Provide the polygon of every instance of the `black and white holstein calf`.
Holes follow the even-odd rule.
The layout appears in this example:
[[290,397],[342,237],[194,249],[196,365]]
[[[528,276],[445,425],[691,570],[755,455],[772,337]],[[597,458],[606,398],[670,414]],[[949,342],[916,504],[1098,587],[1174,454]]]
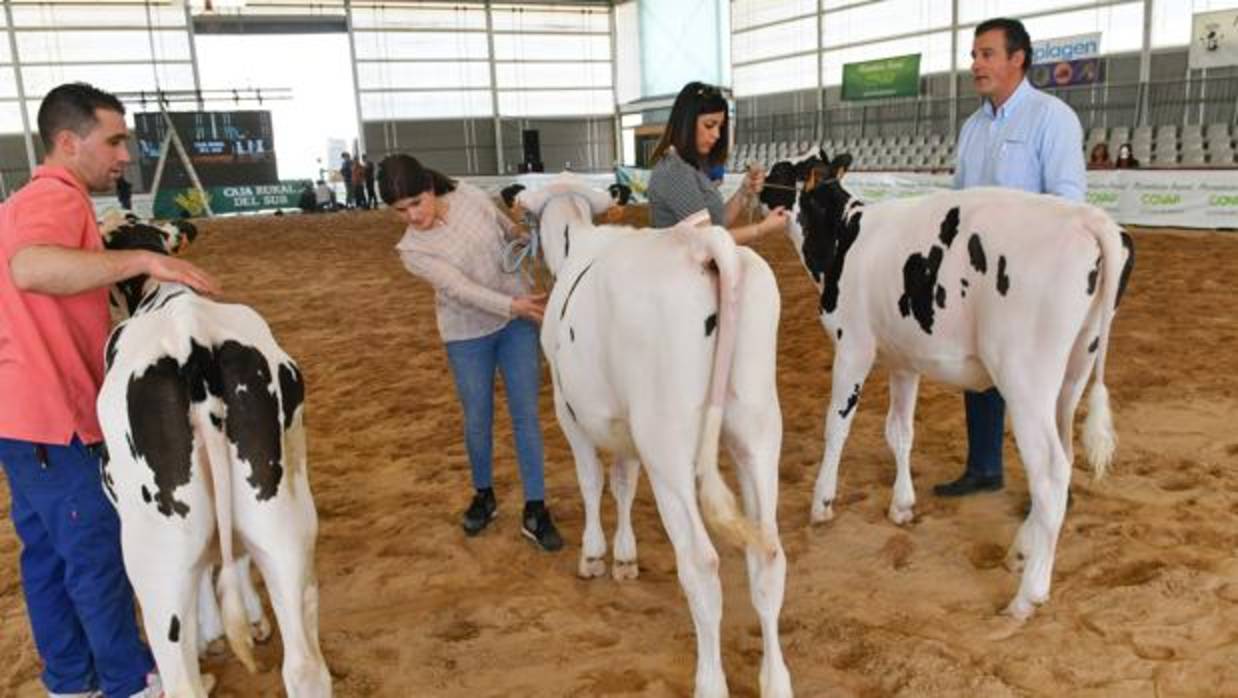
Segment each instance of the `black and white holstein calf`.
[[[784,593],[786,561],[778,536],[776,510],[782,424],[775,383],[775,348],[780,301],[772,271],[756,253],[736,246],[725,228],[699,226],[701,215],[667,230],[643,230],[591,223],[613,203],[607,193],[591,190],[575,177],[565,175],[542,189],[520,193],[518,201],[538,217],[543,254],[556,280],[545,310],[540,340],[552,372],[556,415],[574,455],[586,513],[579,574],[586,579],[604,575],[606,544],[599,515],[604,476],[597,448],[616,455],[610,482],[618,508],[612,574],[617,579],[635,579],[639,569],[630,513],[641,462],[646,468],[665,529],[675,549],[678,576],[688,600],[697,635],[696,697],[719,698],[728,695],[719,638],[722,603],[717,554],[704,523],[745,546],[752,602],[761,620],[764,656],[760,674],[761,695],[770,698],[793,695],[778,638],[778,620]],[[718,468],[719,435],[736,463],[746,514],[741,513]]]
[[976,392],[996,386],[1007,401],[1016,441],[1027,475],[1033,505],[1012,546],[1010,560],[1025,559],[1020,586],[1006,611],[1023,620],[1049,597],[1053,559],[1065,510],[1073,457],[1073,416],[1095,364],[1095,374],[1082,441],[1096,478],[1103,476],[1117,444],[1103,375],[1116,303],[1134,259],[1132,242],[1101,209],[1048,196],[991,188],[946,192],[864,206],[832,178],[801,194],[799,218],[787,230],[820,293],[820,318],[835,346],[831,394],[826,420],[824,457],[814,490],[811,515],[816,522],[832,519],[839,460],[865,379],[879,354],[889,372],[890,406],[884,431],[898,468],[888,517],[898,525],[912,521],[915,499],[910,466],[914,408],[920,375]]
[[[218,583],[223,625],[230,647],[252,672],[257,668],[251,652],[251,629],[245,606],[262,611],[248,581],[248,561],[233,559],[238,543],[257,563],[267,587],[283,641],[283,679],[289,697],[321,698],[331,695],[331,680],[318,644],[318,591],[313,565],[317,520],[308,480],[303,415],[304,384],[297,366],[276,342],[267,324],[249,307],[212,301],[184,286],[138,277],[120,283],[113,291],[114,307],[125,320],[114,329],[106,347],[106,374],[97,406],[108,454],[103,467],[104,487],[120,514],[125,565],[141,606],[145,627],[167,695],[177,698],[208,695],[198,665],[199,605],[206,623],[218,623],[209,581],[216,534],[221,568]],[[180,246],[179,230],[126,222],[104,234],[109,249],[143,249],[162,254]]]

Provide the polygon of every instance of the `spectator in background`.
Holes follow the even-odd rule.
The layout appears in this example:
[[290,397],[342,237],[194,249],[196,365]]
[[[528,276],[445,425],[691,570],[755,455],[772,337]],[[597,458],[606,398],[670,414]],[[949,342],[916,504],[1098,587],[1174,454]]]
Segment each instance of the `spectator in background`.
[[345,152],[341,154],[341,166],[339,171],[346,195],[345,207],[353,207],[355,204],[354,191],[352,186],[353,168],[353,162],[349,153]]
[[336,210],[337,206],[336,197],[335,193],[331,186],[323,179],[318,179],[314,190],[316,207],[320,211],[331,211]]
[[316,212],[318,208],[316,202],[316,198],[313,185],[307,180],[300,193],[298,201],[298,206],[302,212],[307,213]]
[[122,173],[118,177],[116,181],[116,191],[119,202],[122,208],[127,211],[132,210],[132,185],[127,181]]
[[1114,164],[1111,159],[1107,144],[1102,142],[1097,144],[1092,148],[1087,165],[1087,169],[1110,169],[1114,168]]
[[354,203],[357,208],[365,209],[369,207],[367,200],[366,193],[365,169],[363,161],[360,157],[354,163],[352,170],[351,190]]
[[1129,143],[1123,143],[1119,148],[1117,160],[1114,163],[1114,167],[1118,169],[1139,168],[1140,164],[1138,160],[1133,157],[1131,146]]
[[370,208],[378,208],[378,201],[375,187],[376,167],[374,163],[368,159],[368,155],[362,154],[361,158],[364,172],[366,193]]

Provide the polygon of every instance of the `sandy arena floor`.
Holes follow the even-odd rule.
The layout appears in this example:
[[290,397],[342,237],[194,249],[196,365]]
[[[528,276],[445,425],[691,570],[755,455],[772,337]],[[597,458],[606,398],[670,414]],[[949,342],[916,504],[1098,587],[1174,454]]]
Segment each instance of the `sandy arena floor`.
[[[988,639],[1007,622],[995,613],[1013,594],[1018,579],[1000,565],[1028,496],[1013,439],[1007,439],[1008,486],[1004,492],[955,501],[935,500],[929,487],[960,472],[964,448],[962,397],[935,384],[922,385],[914,452],[919,517],[903,529],[885,520],[894,468],[882,435],[888,390],[880,367],[867,385],[842,465],[839,516],[825,527],[808,527],[809,500],[820,457],[832,349],[816,319],[814,292],[785,238],[771,238],[758,245],[778,275],[784,300],[778,363],[785,424],[780,519],[789,564],[781,637],[798,696],[1238,696],[1238,360],[1238,234],[1137,231],[1138,263],[1112,339],[1108,377],[1121,441],[1111,477],[1097,485],[1080,469],[1058,552],[1052,600],[1008,640]],[[502,511],[496,524],[477,539],[465,539],[456,522],[470,495],[459,410],[434,321],[431,290],[404,271],[392,249],[402,228],[389,214],[376,212],[220,220],[208,223],[188,257],[220,276],[228,299],[251,304],[267,318],[284,347],[299,361],[307,377],[310,468],[321,523],[317,563],[322,589],[321,640],[340,697],[690,696],[695,644],[691,621],[646,480],[634,506],[642,576],[633,583],[575,578],[583,513],[570,454],[554,420],[548,380],[542,397],[550,503],[569,545],[559,554],[540,553],[519,535],[520,493],[504,407],[496,423],[496,473]],[[19,544],[8,522],[0,525],[0,696],[40,697],[39,664],[28,630],[18,575]],[[756,697],[761,641],[740,554],[723,546],[723,656],[734,697]],[[207,661],[222,697],[281,696],[278,638],[258,651],[268,670],[252,677],[230,657]],[[603,508],[609,528],[614,508],[608,495]],[[2,493],[0,513],[7,520],[8,494]]]

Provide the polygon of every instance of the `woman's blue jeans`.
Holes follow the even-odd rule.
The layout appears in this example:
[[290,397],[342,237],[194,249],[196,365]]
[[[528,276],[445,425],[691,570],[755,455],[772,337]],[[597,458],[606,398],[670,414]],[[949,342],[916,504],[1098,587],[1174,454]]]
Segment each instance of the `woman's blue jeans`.
[[494,380],[497,367],[502,373],[514,433],[517,458],[526,501],[544,500],[543,443],[539,420],[540,360],[537,325],[525,319],[514,319],[500,330],[480,338],[447,342],[445,346],[464,413],[466,445],[471,467],[473,484],[476,489],[492,488],[492,440],[494,403]]

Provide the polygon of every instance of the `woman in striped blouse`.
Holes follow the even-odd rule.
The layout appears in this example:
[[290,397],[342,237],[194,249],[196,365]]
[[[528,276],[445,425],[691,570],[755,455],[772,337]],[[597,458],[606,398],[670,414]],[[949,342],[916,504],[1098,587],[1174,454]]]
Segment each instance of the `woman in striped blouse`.
[[379,195],[409,226],[396,248],[406,268],[435,287],[437,327],[444,343],[464,414],[466,443],[475,494],[461,521],[467,535],[478,535],[497,515],[497,503],[492,486],[493,387],[496,369],[502,371],[525,499],[521,531],[544,550],[558,550],[563,544],[544,503],[543,448],[538,412],[540,373],[538,327],[545,305],[545,294],[534,294],[522,275],[504,272],[500,258],[508,237],[514,233],[514,225],[481,189],[426,168],[410,155],[392,155],[381,162],[378,175]]
[[717,87],[698,82],[690,82],[682,89],[674,102],[666,129],[653,154],[655,164],[647,188],[652,226],[656,228],[670,227],[692,214],[707,209],[712,223],[729,228],[737,243],[748,243],[765,234],[786,228],[787,212],[780,207],[776,208],[761,222],[737,226],[741,212],[753,205],[764,183],[764,172],[758,167],[749,170],[742,185],[725,203],[710,175],[721,169],[727,158],[729,122],[727,101]]

